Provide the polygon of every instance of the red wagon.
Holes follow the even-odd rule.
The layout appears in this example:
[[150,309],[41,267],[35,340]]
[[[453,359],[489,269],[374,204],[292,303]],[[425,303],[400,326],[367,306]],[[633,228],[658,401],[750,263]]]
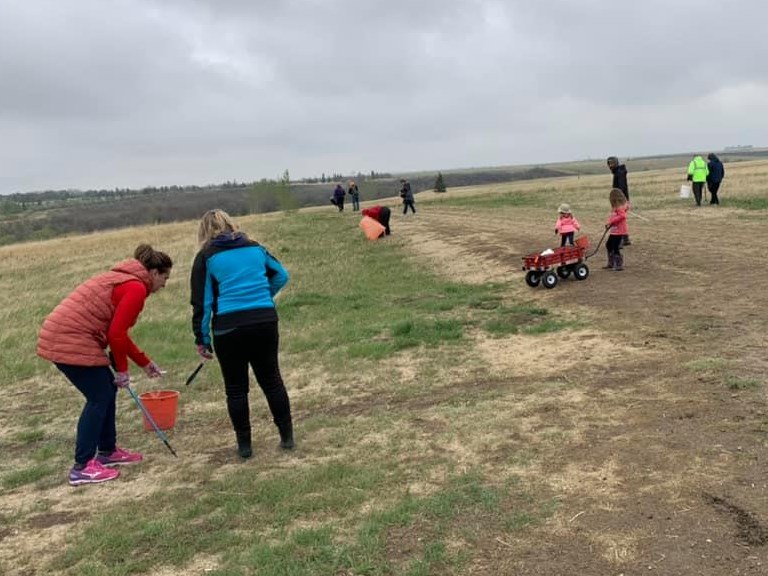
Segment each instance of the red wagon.
[[525,278],[527,284],[532,287],[536,287],[540,284],[549,289],[554,288],[558,282],[558,277],[566,280],[572,273],[576,280],[585,280],[589,275],[589,269],[586,263],[587,258],[595,253],[587,255],[587,250],[589,243],[587,236],[582,236],[576,240],[576,245],[561,247],[542,253],[529,254],[523,257],[523,270],[527,271]]

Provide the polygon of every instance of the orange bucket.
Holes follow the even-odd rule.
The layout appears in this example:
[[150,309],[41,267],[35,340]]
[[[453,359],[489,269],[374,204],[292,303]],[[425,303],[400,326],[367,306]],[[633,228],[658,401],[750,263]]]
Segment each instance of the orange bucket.
[[[180,394],[178,391],[162,390],[145,392],[139,395],[140,400],[157,425],[160,430],[168,430],[174,427],[176,419],[178,407],[178,402]],[[144,430],[151,431],[155,430],[150,422],[144,414],[143,417]]]

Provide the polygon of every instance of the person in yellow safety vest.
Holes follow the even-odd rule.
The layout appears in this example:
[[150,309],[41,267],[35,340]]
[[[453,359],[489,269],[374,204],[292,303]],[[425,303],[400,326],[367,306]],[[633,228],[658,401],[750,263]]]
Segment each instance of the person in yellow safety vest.
[[689,164],[687,180],[692,182],[692,188],[697,207],[701,205],[703,188],[708,175],[708,167],[706,162],[700,155],[696,155]]

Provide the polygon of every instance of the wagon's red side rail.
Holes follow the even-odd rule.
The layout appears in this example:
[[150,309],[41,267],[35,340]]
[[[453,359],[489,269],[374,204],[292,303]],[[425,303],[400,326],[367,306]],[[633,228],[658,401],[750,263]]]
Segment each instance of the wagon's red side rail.
[[552,254],[543,255],[538,253],[527,255],[523,257],[523,270],[535,270],[544,271],[555,267],[578,263],[585,259],[586,247],[582,246],[567,246],[554,249]]

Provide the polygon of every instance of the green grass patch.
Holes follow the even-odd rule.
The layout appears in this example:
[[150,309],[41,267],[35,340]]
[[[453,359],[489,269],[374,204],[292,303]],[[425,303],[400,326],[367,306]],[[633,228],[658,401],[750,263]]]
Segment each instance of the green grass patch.
[[33,484],[47,477],[53,473],[53,469],[47,464],[41,463],[18,470],[6,473],[2,477],[0,482],[5,489],[12,489],[29,484]]
[[725,202],[726,205],[747,210],[768,210],[768,198],[764,197],[737,197],[731,198],[729,197]]
[[728,366],[728,362],[726,360],[719,358],[703,358],[688,362],[685,367],[693,372],[717,372],[723,370]]
[[19,443],[25,444],[37,442],[41,440],[46,436],[44,430],[35,428],[37,429],[23,431],[18,433],[14,435],[14,440]]
[[760,380],[749,378],[743,378],[731,375],[726,375],[725,382],[728,388],[732,390],[742,390],[759,388],[762,384]]
[[522,329],[522,333],[530,335],[537,335],[556,332],[577,327],[579,324],[572,321],[567,321],[550,318],[548,318],[536,323]]
[[559,322],[545,317],[550,313],[546,309],[533,305],[520,304],[512,306],[501,307],[496,310],[497,313],[483,324],[483,329],[492,336],[501,337],[521,333],[534,334],[560,330],[569,327],[572,323]]
[[555,188],[543,188],[531,191],[514,191],[474,196],[451,197],[450,195],[433,200],[431,204],[461,208],[484,209],[492,210],[507,208],[534,207],[544,207],[550,205],[557,194]]

